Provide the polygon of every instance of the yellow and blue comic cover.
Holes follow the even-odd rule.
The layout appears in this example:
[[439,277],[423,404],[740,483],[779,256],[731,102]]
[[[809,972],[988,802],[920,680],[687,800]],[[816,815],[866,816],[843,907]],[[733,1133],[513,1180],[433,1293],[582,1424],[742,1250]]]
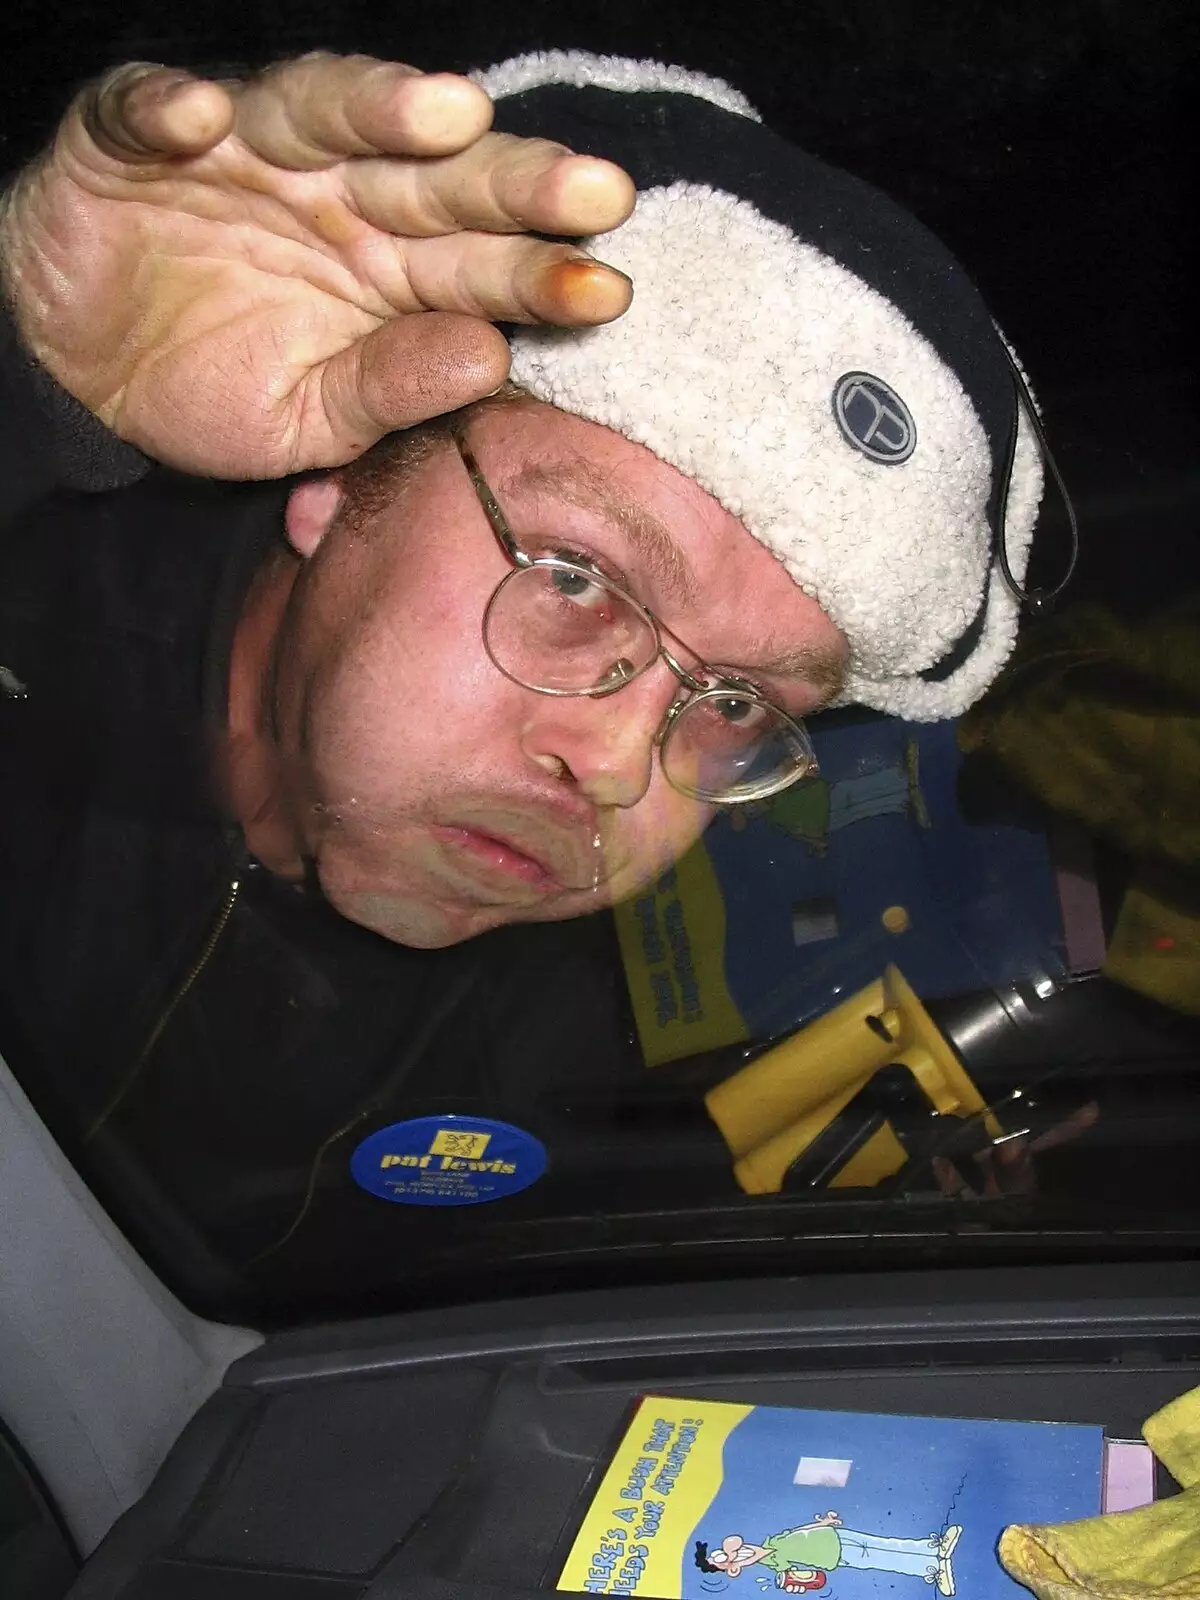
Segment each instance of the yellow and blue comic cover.
[[1055,1522],[1097,1515],[1101,1508],[1104,1461],[1104,1429],[1094,1426],[829,1412],[654,1396],[643,1398],[588,1506],[557,1584],[560,1591],[664,1600],[762,1600],[775,1591],[830,1600],[922,1600],[959,1595],[966,1600],[1028,1600],[1026,1592],[1003,1571],[995,1551],[1000,1532],[1011,1522]]

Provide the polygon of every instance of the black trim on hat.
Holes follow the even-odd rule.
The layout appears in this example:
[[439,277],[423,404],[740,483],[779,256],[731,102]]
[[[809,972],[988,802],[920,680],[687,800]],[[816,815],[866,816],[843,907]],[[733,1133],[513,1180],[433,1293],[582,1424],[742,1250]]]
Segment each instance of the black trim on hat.
[[546,83],[497,101],[494,125],[497,131],[557,140],[578,153],[614,160],[628,172],[639,190],[684,182],[705,185],[748,201],[762,214],[834,260],[891,303],[927,341],[964,388],[983,426],[992,459],[992,490],[987,511],[991,534],[987,579],[978,612],[944,656],[919,676],[933,682],[948,678],[970,658],[982,635],[998,539],[997,490],[1017,420],[1008,363],[996,328],[979,293],[953,256],[927,228],[874,187],[807,154],[761,124],[686,93],[654,90],[627,91]]

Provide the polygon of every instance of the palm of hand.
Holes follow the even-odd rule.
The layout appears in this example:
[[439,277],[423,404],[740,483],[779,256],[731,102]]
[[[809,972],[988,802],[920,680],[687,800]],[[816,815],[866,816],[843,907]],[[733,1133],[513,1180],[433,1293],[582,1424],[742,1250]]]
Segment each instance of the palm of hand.
[[[490,112],[449,80],[460,101],[456,126],[434,133],[401,129],[394,143],[449,148],[450,154],[382,155],[358,129],[377,126],[413,79],[405,70],[323,58],[292,64],[224,106],[227,128],[205,148],[162,157],[163,136],[135,158],[110,139],[84,101],[69,114],[52,153],[16,190],[5,218],[5,254],[26,338],[54,376],[125,438],[175,467],[216,475],[265,477],[350,460],[382,433],[468,402],[504,381],[508,351],[489,318],[590,322],[619,314],[629,298],[624,280],[564,247],[528,238],[522,225],[592,232],[617,223],[629,208],[628,179],[607,164],[570,157],[558,147],[483,133]],[[348,118],[329,135],[331,75],[338,74]],[[315,72],[326,90],[315,129],[304,122]],[[116,112],[136,127],[142,78]],[[184,95],[225,95],[215,87],[183,80]],[[163,120],[161,95],[140,121]]]
[[[358,440],[327,411],[321,389],[331,359],[370,335],[390,314],[380,283],[380,259],[388,242],[350,214],[338,191],[337,169],[319,175],[278,173],[226,141],[220,150],[158,179],[114,182],[98,192],[58,185],[48,198],[42,241],[48,269],[62,276],[68,254],[72,265],[70,302],[57,310],[52,347],[55,376],[121,435],[156,454],[156,425],[170,418],[173,465],[227,475],[277,475],[305,465],[324,465],[357,453]],[[254,434],[254,460],[246,459],[243,440]],[[390,277],[402,277],[401,265],[393,261]]]

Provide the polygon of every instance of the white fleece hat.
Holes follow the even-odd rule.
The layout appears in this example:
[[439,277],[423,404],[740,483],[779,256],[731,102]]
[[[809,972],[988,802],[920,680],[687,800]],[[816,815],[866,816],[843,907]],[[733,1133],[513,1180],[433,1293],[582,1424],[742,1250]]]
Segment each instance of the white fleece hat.
[[873,188],[812,158],[766,129],[743,97],[723,82],[678,68],[569,51],[524,56],[475,75],[497,104],[498,130],[550,138],[623,165],[640,191],[634,214],[622,227],[588,242],[596,255],[629,274],[636,290],[630,312],[610,325],[588,330],[512,329],[512,379],[539,399],[624,434],[688,475],[745,524],[846,634],[851,648],[845,699],[918,721],[957,716],[985,691],[1014,646],[1019,606],[1000,576],[997,527],[1008,458],[1012,456],[1004,534],[1011,573],[1022,581],[1042,488],[1041,458],[998,331],[964,271],[923,226]]

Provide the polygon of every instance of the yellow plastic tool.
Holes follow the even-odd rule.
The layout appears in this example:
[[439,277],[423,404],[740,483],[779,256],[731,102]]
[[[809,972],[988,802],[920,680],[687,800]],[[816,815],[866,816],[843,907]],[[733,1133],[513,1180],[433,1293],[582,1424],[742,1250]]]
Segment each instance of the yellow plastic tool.
[[[889,965],[881,977],[711,1090],[705,1097],[706,1108],[734,1156],[734,1174],[742,1190],[752,1194],[779,1193],[789,1167],[880,1069],[893,1063],[906,1066],[937,1113],[960,1118],[985,1111],[985,1102],[948,1043],[897,968]],[[831,1187],[869,1186],[899,1170],[907,1156],[895,1133],[886,1123],[833,1178]],[[1000,1135],[1000,1127],[989,1113],[983,1122],[992,1138]]]

